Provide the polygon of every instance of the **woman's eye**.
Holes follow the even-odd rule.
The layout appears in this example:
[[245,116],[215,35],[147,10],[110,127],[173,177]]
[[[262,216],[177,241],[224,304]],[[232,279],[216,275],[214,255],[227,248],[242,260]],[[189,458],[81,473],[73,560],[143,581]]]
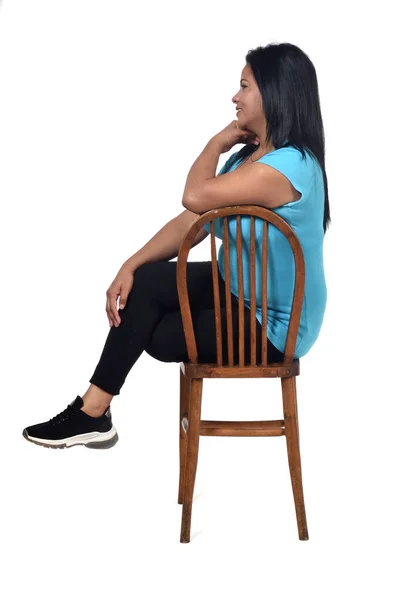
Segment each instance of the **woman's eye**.
[[248,86],[242,85],[241,86],[242,88],[246,88]]

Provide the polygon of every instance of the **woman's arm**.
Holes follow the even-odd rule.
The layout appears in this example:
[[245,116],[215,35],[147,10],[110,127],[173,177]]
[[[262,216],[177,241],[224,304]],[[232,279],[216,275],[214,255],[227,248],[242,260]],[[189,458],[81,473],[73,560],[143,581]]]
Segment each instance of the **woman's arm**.
[[[133,272],[142,264],[165,260],[170,260],[178,256],[180,246],[191,224],[198,218],[199,214],[193,212],[186,209],[164,226],[138,251],[123,263],[128,266]],[[196,246],[210,234],[202,228],[198,233],[194,240],[192,247]]]

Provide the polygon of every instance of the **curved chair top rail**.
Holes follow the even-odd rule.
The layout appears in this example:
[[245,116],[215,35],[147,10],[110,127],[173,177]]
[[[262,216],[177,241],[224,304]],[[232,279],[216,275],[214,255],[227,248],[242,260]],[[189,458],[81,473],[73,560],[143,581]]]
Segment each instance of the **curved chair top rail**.
[[251,367],[257,366],[256,361],[256,274],[255,247],[256,247],[254,218],[263,219],[262,254],[262,346],[261,350],[262,366],[268,366],[267,357],[267,288],[268,242],[267,229],[270,223],[279,229],[289,242],[293,253],[295,264],[295,281],[290,319],[285,347],[283,365],[292,364],[296,343],[304,296],[305,278],[305,265],[303,253],[299,240],[293,230],[284,219],[271,210],[257,205],[236,205],[207,211],[199,216],[190,227],[180,246],[177,262],[177,287],[189,360],[193,364],[198,364],[198,355],[188,294],[186,276],[188,254],[198,233],[206,223],[210,223],[211,258],[216,331],[217,361],[218,366],[223,366],[222,351],[221,313],[218,279],[218,266],[214,226],[214,220],[219,218],[223,221],[226,309],[228,353],[228,367],[234,366],[233,350],[231,292],[230,281],[230,260],[228,226],[227,217],[236,216],[236,242],[238,283],[239,331],[239,367],[244,367],[244,309],[242,235],[240,216],[250,216],[250,315]]

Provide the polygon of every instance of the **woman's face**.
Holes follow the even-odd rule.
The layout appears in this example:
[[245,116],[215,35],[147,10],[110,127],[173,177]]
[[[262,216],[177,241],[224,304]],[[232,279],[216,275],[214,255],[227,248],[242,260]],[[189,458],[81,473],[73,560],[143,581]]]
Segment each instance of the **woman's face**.
[[253,131],[260,130],[266,123],[262,105],[262,98],[259,89],[255,80],[250,66],[247,63],[241,73],[240,86],[240,91],[231,99],[239,110],[236,114],[239,126]]

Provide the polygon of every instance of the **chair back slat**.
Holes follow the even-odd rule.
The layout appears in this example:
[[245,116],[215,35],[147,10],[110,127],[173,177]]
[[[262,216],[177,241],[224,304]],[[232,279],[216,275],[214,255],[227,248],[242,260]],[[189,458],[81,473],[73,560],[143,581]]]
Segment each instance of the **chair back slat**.
[[227,338],[228,348],[228,362],[229,366],[234,366],[233,345],[232,311],[231,289],[230,282],[230,250],[227,217],[223,217],[224,243],[224,256],[225,278],[225,287],[226,309]]
[[268,365],[267,357],[267,291],[268,293],[267,284],[267,276],[268,254],[268,222],[264,220],[263,225],[262,248],[262,350],[261,348],[262,355],[262,359],[261,363],[263,367]]
[[[212,275],[215,315],[217,360],[217,366],[234,366],[232,311],[229,234],[228,225],[228,217],[236,216],[236,242],[238,285],[238,353],[239,367],[244,367],[244,344],[245,340],[244,329],[244,289],[243,240],[240,215],[250,216],[250,366],[268,367],[267,353],[268,313],[267,301],[268,297],[268,227],[271,223],[287,238],[293,253],[295,265],[295,278],[292,305],[282,364],[291,365],[293,362],[304,296],[305,282],[305,265],[303,253],[300,243],[295,233],[285,220],[273,211],[258,205],[236,205],[207,211],[199,216],[192,224],[183,240],[179,250],[177,264],[177,288],[188,355],[191,364],[198,364],[198,357],[187,287],[186,274],[188,254],[198,233],[206,223],[210,223]],[[223,365],[223,350],[221,307],[218,280],[218,266],[214,222],[218,218],[223,227],[223,246],[224,265],[228,361],[228,365]],[[257,366],[256,341],[256,258],[258,254],[257,241],[255,235],[255,218],[263,220],[261,251],[261,304],[262,320],[261,349],[261,364]]]
[[223,365],[222,344],[221,312],[221,310],[218,277],[218,265],[216,249],[215,231],[214,226],[214,221],[211,221],[210,229],[211,249],[211,255],[212,259],[211,261],[212,271],[213,293],[214,302],[215,320],[216,341],[217,357],[217,364],[221,366]]
[[255,232],[255,224],[254,217],[250,215],[250,353],[251,351],[250,362],[251,366],[256,366],[256,255]]
[[236,217],[236,246],[237,262],[238,284],[238,334],[238,346],[239,366],[244,367],[244,300],[243,277],[243,267],[242,244],[241,217],[238,214]]

